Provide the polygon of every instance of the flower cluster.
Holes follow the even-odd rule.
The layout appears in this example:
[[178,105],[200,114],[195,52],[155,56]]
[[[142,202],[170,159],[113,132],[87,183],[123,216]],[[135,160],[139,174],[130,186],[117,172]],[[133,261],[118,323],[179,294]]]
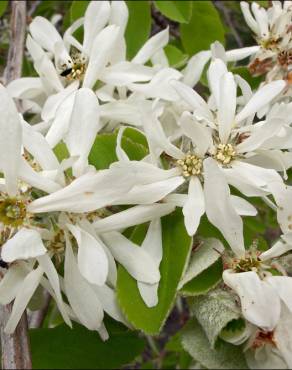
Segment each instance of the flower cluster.
[[[214,299],[222,293],[229,295],[243,324],[237,331],[223,327],[220,336],[221,340],[237,346],[244,344],[243,350],[250,368],[292,368],[292,279],[285,264],[292,246],[292,192],[288,180],[289,170],[292,166],[292,105],[290,84],[292,80],[292,2],[274,2],[267,10],[256,4],[240,3],[244,17],[259,46],[227,51],[216,41],[209,51],[201,52],[190,59],[184,69],[178,70],[169,66],[164,50],[169,40],[168,28],[150,37],[132,60],[127,60],[125,34],[129,11],[123,1],[91,1],[84,16],[73,23],[62,36],[50,21],[38,16],[30,23],[26,46],[38,77],[24,77],[0,87],[0,252],[3,277],[0,283],[0,304],[13,303],[13,309],[5,331],[12,333],[39,286],[48,291],[53,298],[64,321],[70,326],[75,320],[107,340],[107,330],[103,322],[104,313],[130,327],[131,323],[119,304],[116,292],[119,265],[123,267],[136,283],[145,306],[154,307],[160,304],[161,262],[169,257],[163,253],[163,235],[161,218],[181,208],[186,233],[196,241],[203,218],[223,235],[224,245],[218,240],[201,238],[199,248],[194,248],[188,259],[188,266],[177,288],[181,290],[200,273],[208,269],[219,259],[224,263],[216,290],[205,291],[205,299]],[[244,235],[244,216],[257,217],[256,200],[268,205],[277,216],[282,235],[274,245],[263,251],[256,242],[246,246]],[[251,74],[267,76],[255,91],[241,76],[230,72],[230,64],[249,57]],[[194,88],[200,79],[205,67],[210,95],[200,95]],[[145,228],[140,246],[130,237],[134,227],[143,224]],[[83,40],[75,35],[78,29],[83,29]],[[195,309],[197,321],[203,322]]]

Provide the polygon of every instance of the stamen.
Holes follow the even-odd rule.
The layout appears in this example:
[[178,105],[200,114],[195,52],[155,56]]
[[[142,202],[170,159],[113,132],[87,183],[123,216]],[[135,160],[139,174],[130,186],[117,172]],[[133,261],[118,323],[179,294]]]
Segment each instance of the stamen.
[[185,158],[181,159],[176,162],[178,167],[181,168],[183,176],[187,178],[191,176],[197,176],[201,174],[202,172],[203,163],[202,159],[197,156],[193,154],[187,154]]
[[225,165],[229,164],[236,156],[236,152],[235,149],[232,144],[219,144],[216,149],[216,152],[214,156],[215,159]]

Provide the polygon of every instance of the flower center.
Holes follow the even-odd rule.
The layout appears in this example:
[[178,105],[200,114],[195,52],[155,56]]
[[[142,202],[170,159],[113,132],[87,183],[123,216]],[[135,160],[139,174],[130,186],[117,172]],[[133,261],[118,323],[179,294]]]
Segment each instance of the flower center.
[[26,204],[24,200],[15,198],[3,197],[0,201],[0,222],[7,226],[17,227],[23,224],[26,218],[27,214],[26,208]]
[[252,344],[252,348],[255,349],[260,347],[266,344],[270,344],[274,346],[276,346],[275,340],[274,337],[274,332],[272,331],[267,332],[261,331],[260,331],[256,334],[256,338],[255,338],[253,343]]
[[273,50],[271,51],[277,50],[279,42],[280,43],[282,39],[283,38],[279,37],[272,36],[270,37],[265,39],[261,39],[259,42],[260,46],[264,49],[269,50]]
[[249,255],[251,256],[247,256],[245,259],[235,260],[234,261],[233,271],[240,273],[241,272],[256,271],[256,273],[260,269],[262,262],[257,256]]
[[61,75],[63,77],[70,81],[73,80],[82,80],[85,74],[87,67],[87,63],[86,59],[82,54],[78,52],[74,52],[71,56],[72,62],[73,63],[67,66],[64,66],[65,68]]
[[197,156],[193,154],[187,154],[184,159],[181,159],[176,162],[178,167],[181,168],[183,176],[186,178],[192,176],[197,176],[201,174],[202,172],[203,163],[202,159]]
[[231,144],[218,144],[217,148],[216,149],[215,156],[214,154],[215,159],[225,165],[229,164],[236,156],[236,151],[233,145]]

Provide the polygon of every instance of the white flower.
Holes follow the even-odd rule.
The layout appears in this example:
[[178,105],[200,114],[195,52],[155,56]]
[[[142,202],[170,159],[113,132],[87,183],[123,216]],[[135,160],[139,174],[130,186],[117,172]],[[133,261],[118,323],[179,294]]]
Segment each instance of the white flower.
[[285,304],[282,304],[281,309],[281,316],[274,330],[270,332],[265,332],[255,327],[254,328],[254,332],[247,344],[245,355],[250,369],[289,369],[292,365],[292,359],[291,355],[292,349],[291,324],[292,317],[291,313],[287,308]]
[[255,2],[251,3],[251,12],[249,3],[243,2],[240,3],[243,15],[248,25],[253,32],[260,48],[253,58],[249,66],[250,70],[253,74],[264,74],[268,72],[267,79],[269,81],[277,79],[284,79],[288,78],[287,73],[289,71],[291,47],[292,45],[291,31],[292,7],[291,1],[278,2],[274,0],[271,7],[265,9]]
[[284,303],[292,314],[292,278],[288,276],[274,275],[270,270],[274,268],[278,268],[278,266],[273,264],[272,258],[278,257],[287,251],[282,249],[282,241],[275,244],[272,248],[260,254],[259,253],[247,252],[246,257],[234,261],[232,269],[228,269],[223,272],[223,279],[226,285],[233,289],[240,298],[242,313],[245,318],[250,322],[265,331],[272,331],[276,326],[280,318],[281,312],[281,306]]

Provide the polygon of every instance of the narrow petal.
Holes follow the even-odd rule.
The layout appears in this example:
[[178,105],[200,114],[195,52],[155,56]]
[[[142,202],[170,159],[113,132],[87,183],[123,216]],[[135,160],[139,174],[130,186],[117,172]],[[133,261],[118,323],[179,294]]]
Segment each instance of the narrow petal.
[[251,271],[242,273],[234,273],[228,269],[223,272],[223,279],[225,283],[237,293],[240,299],[242,308],[242,312],[245,318],[256,326],[268,331],[272,331],[275,327],[280,317],[280,313],[281,309],[280,300],[275,289],[271,285],[260,280],[256,272]]
[[11,315],[6,325],[5,330],[6,334],[12,334],[15,330],[21,317],[40,282],[43,272],[42,268],[38,266],[38,268],[32,271],[26,276],[24,280],[14,302]]
[[209,50],[207,51],[202,51],[196,54],[190,58],[185,69],[183,71],[183,82],[187,85],[191,87],[194,87],[199,81],[203,72],[205,66],[208,62],[209,61],[211,56],[211,52]]
[[183,211],[185,223],[186,228],[189,235],[191,236],[195,234],[200,223],[201,216],[205,213],[205,205],[204,194],[200,180],[196,177],[192,176],[189,183],[188,193],[188,197],[183,207]]
[[227,143],[233,124],[234,126],[234,122],[236,107],[236,90],[237,88],[235,83],[233,74],[229,72],[221,77],[219,90],[220,92],[218,111],[219,136],[222,143]]
[[119,36],[120,31],[118,27],[114,25],[110,25],[103,29],[95,38],[93,43],[88,65],[85,75],[83,83],[83,87],[92,88],[94,85],[98,78],[102,76],[101,72],[106,65],[109,61],[114,49]]
[[289,310],[292,315],[292,278],[288,276],[269,276],[265,278],[265,281],[271,285],[275,290],[281,299],[285,304]]
[[57,271],[48,254],[46,254],[41,256],[37,257],[37,259],[41,267],[46,275],[52,287],[55,294],[56,302],[62,316],[67,325],[72,326],[69,316],[64,304],[61,293],[60,283]]
[[127,25],[129,14],[128,8],[125,1],[121,0],[123,1],[112,1],[111,4],[111,11],[110,15],[109,24],[114,24],[120,27],[120,31],[123,35]]
[[99,123],[99,105],[97,97],[92,90],[85,88],[81,88],[76,93],[71,117],[70,128],[65,140],[71,156],[79,156],[78,160],[74,164],[72,168],[74,177],[80,177],[84,172],[88,163],[88,156],[95,139],[97,133],[101,127]]
[[99,243],[94,237],[81,228],[68,223],[67,225],[68,228],[74,236],[78,244],[78,266],[80,271],[84,278],[88,280],[91,284],[95,284],[99,286],[104,285],[107,279],[108,271],[108,259],[103,247]]
[[225,64],[222,60],[217,58],[213,61],[212,61],[208,70],[207,77],[208,75],[209,86],[216,103],[216,104],[217,109],[220,105],[220,94],[221,96],[220,89],[220,81],[222,76],[228,72]]
[[12,265],[5,274],[0,283],[0,304],[5,305],[13,301],[19,292],[21,288],[22,283],[25,278],[27,274],[21,266],[17,265]]
[[120,230],[132,226],[144,223],[171,213],[176,207],[172,204],[154,204],[152,205],[139,205],[120,212],[108,217],[104,219],[99,220],[94,223],[94,227],[97,232],[108,232],[114,230]]
[[35,40],[40,46],[49,51],[54,54],[54,47],[55,43],[59,42],[63,42],[63,41],[60,35],[52,23],[45,18],[40,16],[36,16],[30,24],[29,29],[31,34]]
[[254,114],[267,104],[279,94],[284,89],[286,85],[285,81],[277,80],[265,85],[256,92],[246,105],[235,118],[236,123],[239,123],[250,116]]
[[69,302],[76,316],[85,327],[90,330],[98,330],[101,326],[103,319],[103,311],[101,303],[94,290],[81,274],[75,259],[71,245],[67,237],[66,244],[65,266],[64,275],[64,282],[66,294]]
[[129,273],[131,275],[137,280],[143,282],[153,284],[157,283],[160,279],[160,273],[156,263],[150,255],[140,247],[133,243],[120,233],[115,231],[103,234],[102,237],[106,244],[108,246],[114,257],[120,264],[124,266]]
[[12,99],[4,86],[0,84],[0,99],[1,103],[0,108],[0,145],[1,149],[0,158],[0,168],[4,174],[8,194],[12,196],[16,195],[17,191],[17,177],[20,165],[22,138],[22,127],[17,109]]
[[168,28],[164,30],[151,37],[143,46],[132,60],[133,63],[140,64],[145,64],[155,53],[161,49],[162,49],[167,45],[169,38],[169,32]]
[[253,216],[257,215],[257,209],[251,204],[245,200],[245,199],[238,196],[233,196],[232,194],[231,198],[231,202],[238,215],[245,216]]
[[93,288],[100,300],[103,308],[106,313],[117,321],[124,323],[126,325],[128,325],[126,320],[122,313],[117,301],[117,297],[115,291],[106,285],[100,287],[95,285]]
[[[162,259],[163,249],[162,240],[162,236],[161,223],[160,219],[156,219],[150,223],[150,225],[145,238],[141,246],[141,248],[145,250],[153,259],[156,263],[158,268]],[[159,283],[154,284],[150,284],[138,282],[138,288],[142,298],[148,307],[155,307],[158,303],[158,293]]]
[[200,115],[208,119],[212,119],[212,113],[211,113],[207,104],[204,100],[195,90],[179,81],[174,80],[169,83],[174,87],[174,88],[180,96],[189,106],[189,107],[195,111],[197,115]]
[[84,20],[84,32],[83,47],[83,51],[86,55],[90,55],[91,50],[94,40],[97,35],[106,25],[108,21],[110,16],[111,8],[109,1],[93,1],[89,3],[89,4],[86,10]]
[[113,65],[105,68],[102,75],[102,79],[105,83],[117,86],[126,86],[131,83],[138,82],[145,82],[150,80],[154,75],[154,69],[150,67],[142,65],[138,65],[127,61],[123,61]]
[[189,137],[192,141],[197,154],[203,157],[208,150],[208,149],[212,148],[213,145],[212,132],[209,128],[204,126],[200,123],[196,121],[192,115],[188,112],[184,112],[179,122],[184,134]]
[[213,159],[209,158],[204,161],[204,177],[205,179],[204,190],[206,206],[206,213],[209,220],[220,230],[232,249],[238,256],[242,256],[244,254],[243,227],[242,220],[233,207],[231,200],[230,191],[227,183],[221,170]]
[[10,263],[14,261],[21,260],[26,260],[30,258],[34,258],[38,256],[44,255],[47,251],[41,239],[40,235],[37,231],[30,229],[23,228],[4,244],[1,249],[1,257],[5,262]]

